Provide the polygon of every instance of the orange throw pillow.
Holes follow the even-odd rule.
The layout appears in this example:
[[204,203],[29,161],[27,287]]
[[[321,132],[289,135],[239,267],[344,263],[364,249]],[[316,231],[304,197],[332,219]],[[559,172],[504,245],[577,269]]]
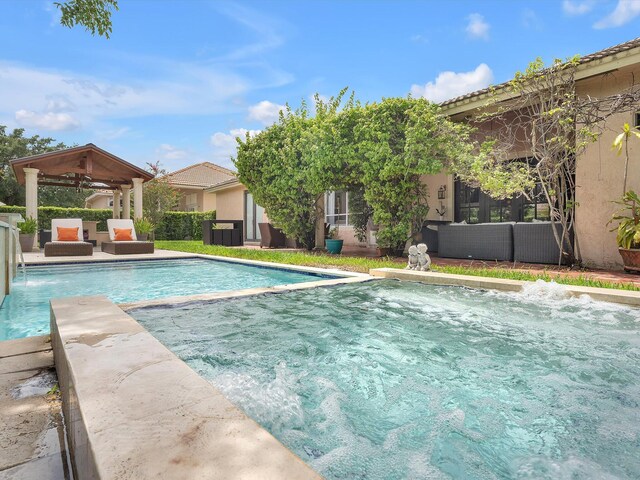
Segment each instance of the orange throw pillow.
[[115,233],[114,240],[117,241],[133,241],[132,233],[132,229],[124,229],[114,228],[114,235]]
[[57,231],[58,241],[79,241],[78,230],[79,232],[79,227],[57,227]]

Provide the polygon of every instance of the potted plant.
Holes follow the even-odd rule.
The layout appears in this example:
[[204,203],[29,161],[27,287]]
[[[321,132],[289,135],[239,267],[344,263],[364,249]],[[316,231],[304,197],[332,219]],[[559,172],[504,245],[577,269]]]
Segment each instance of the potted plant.
[[623,260],[625,271],[640,272],[640,197],[633,191],[628,191],[617,204],[624,206],[619,211],[614,214],[610,222],[618,221],[618,227],[610,231],[617,231],[617,243],[619,248],[619,252]]
[[343,239],[337,239],[338,233],[338,229],[337,227],[330,230],[325,241],[325,245],[328,252],[332,254],[340,254],[343,247]]
[[134,226],[136,234],[138,240],[143,241],[147,241],[150,233],[154,230],[154,226],[147,218],[141,218],[134,221]]
[[23,222],[17,224],[19,231],[19,241],[22,252],[31,252],[33,248],[35,237],[37,230],[37,220],[31,217],[29,217]]

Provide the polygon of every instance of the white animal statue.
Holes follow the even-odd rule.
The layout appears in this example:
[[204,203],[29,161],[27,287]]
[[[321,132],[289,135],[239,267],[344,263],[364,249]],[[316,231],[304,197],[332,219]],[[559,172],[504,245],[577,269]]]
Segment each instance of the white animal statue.
[[405,269],[408,270],[416,270],[418,267],[418,255],[419,255],[417,247],[413,245],[409,247],[408,252],[408,263]]
[[431,261],[430,256],[426,253],[428,249],[427,244],[421,243],[417,245],[418,256],[417,261],[418,259],[417,271],[430,271],[431,267]]

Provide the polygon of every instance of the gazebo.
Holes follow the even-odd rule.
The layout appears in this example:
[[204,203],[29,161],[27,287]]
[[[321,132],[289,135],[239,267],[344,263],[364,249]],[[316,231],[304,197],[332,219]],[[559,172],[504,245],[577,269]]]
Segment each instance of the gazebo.
[[134,219],[143,218],[143,204],[142,183],[153,178],[152,174],[90,143],[86,145],[12,160],[11,165],[19,184],[25,185],[26,195],[26,217],[37,219],[38,195],[38,185],[57,186],[75,188],[105,189],[114,191],[113,218],[120,218],[120,203],[121,195],[123,201],[122,218],[130,219],[130,195],[133,188]]

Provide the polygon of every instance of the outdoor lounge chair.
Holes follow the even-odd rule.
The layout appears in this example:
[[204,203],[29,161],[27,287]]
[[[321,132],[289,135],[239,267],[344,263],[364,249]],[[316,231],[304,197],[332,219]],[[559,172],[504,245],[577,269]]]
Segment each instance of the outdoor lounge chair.
[[[51,224],[51,242],[47,242],[44,246],[45,257],[60,256],[89,256],[93,255],[93,244],[79,239],[83,238],[83,228],[81,219],[52,219]],[[77,232],[77,241],[63,241],[59,240],[58,232],[58,228],[75,228]]]
[[[154,243],[146,241],[138,241],[132,219],[108,219],[107,222],[110,242],[102,242],[101,247],[102,251],[106,253],[118,255],[123,254],[141,254],[154,253]],[[115,241],[116,236],[115,229],[130,229],[132,240],[122,241]]]
[[276,228],[270,223],[258,223],[259,228],[261,237],[261,247],[272,248],[284,247],[286,244],[286,238],[282,231]]

